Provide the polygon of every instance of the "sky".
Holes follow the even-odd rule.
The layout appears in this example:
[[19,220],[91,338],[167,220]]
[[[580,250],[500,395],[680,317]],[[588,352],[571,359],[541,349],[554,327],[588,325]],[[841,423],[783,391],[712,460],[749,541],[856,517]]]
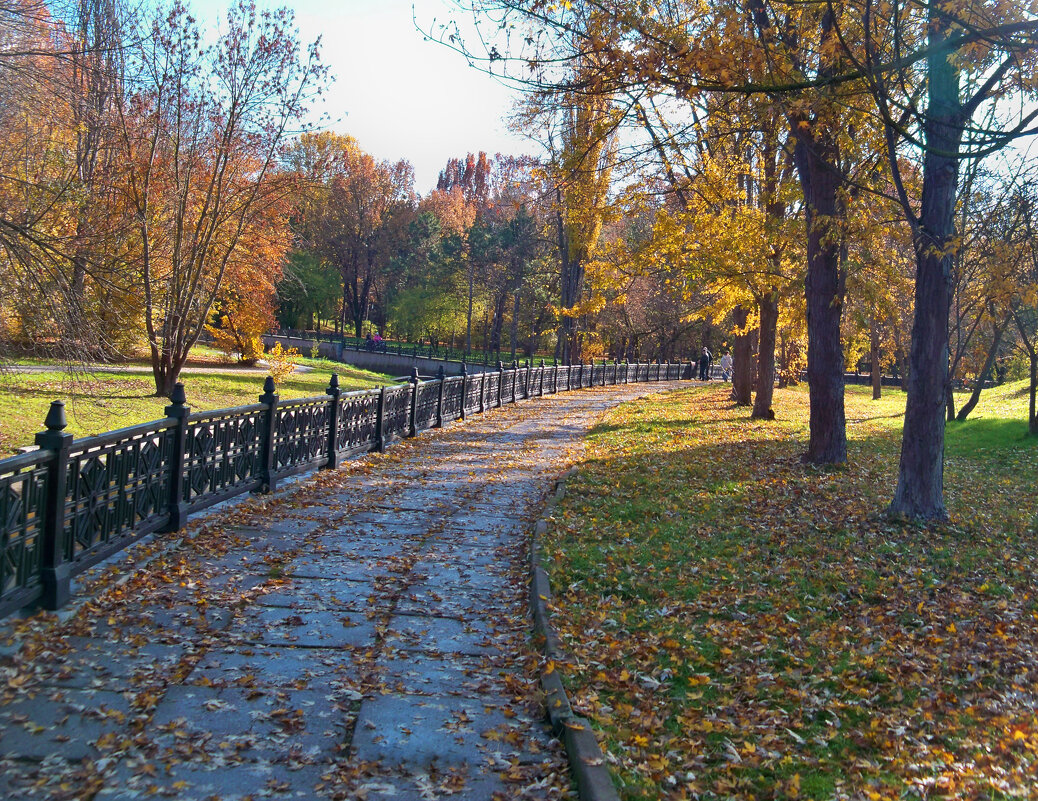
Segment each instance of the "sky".
[[[381,160],[407,159],[415,166],[416,190],[423,194],[434,188],[439,173],[450,157],[463,157],[469,152],[536,153],[538,148],[527,139],[509,132],[506,121],[516,94],[489,77],[468,66],[463,56],[435,42],[425,41],[415,26],[415,19],[426,30],[446,18],[450,5],[443,0],[268,0],[263,6],[286,5],[294,10],[303,43],[322,37],[322,59],[330,68],[334,78],[322,109],[331,118],[327,128],[356,137],[361,148]],[[221,17],[230,0],[194,0],[190,5],[203,20]]]

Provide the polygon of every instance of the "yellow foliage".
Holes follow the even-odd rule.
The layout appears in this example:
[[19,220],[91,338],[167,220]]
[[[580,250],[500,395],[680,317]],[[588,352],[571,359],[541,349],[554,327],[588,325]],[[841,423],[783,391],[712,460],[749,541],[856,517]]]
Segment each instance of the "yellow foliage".
[[273,378],[275,385],[280,385],[296,368],[300,355],[296,348],[283,349],[283,345],[279,342],[267,351],[266,356],[269,374]]

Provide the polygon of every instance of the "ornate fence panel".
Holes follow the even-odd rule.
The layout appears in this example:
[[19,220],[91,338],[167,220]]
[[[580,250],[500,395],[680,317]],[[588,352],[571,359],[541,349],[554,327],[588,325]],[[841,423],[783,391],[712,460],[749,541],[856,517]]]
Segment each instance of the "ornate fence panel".
[[467,383],[468,379],[461,376],[443,378],[444,384],[442,418],[445,421],[453,421],[461,417],[462,409],[462,403],[463,381]]
[[50,451],[39,451],[0,461],[0,524],[2,528],[0,540],[0,617],[37,600],[41,589],[40,572],[42,556],[42,527],[45,509],[47,474],[47,462],[53,457]]
[[605,365],[593,364],[591,370],[591,385],[594,386],[602,385],[604,381]]
[[415,421],[418,430],[428,429],[436,426],[439,397],[439,381],[419,382],[417,394]]
[[172,440],[166,433],[169,428],[169,419],[111,432],[75,442],[69,454],[64,511],[63,560],[72,564],[72,574],[78,573],[124,547],[130,542],[160,527],[167,521],[172,449]]
[[399,386],[387,387],[385,391],[385,403],[383,413],[383,442],[387,443],[401,439],[407,436],[409,425],[410,407],[412,387],[408,384]]
[[196,413],[188,417],[184,458],[184,479],[183,498],[191,510],[204,508],[232,496],[258,488],[262,483],[260,475],[263,466],[264,434],[268,409],[263,403],[250,406],[213,412]]
[[339,430],[336,437],[336,452],[348,455],[369,451],[375,446],[377,435],[377,418],[379,391],[369,391],[345,393],[340,398],[338,426]]
[[500,384],[501,400],[502,404],[512,403],[515,397],[515,385],[516,371],[509,369],[500,373]]
[[498,401],[498,390],[501,374],[497,372],[487,372],[485,376],[484,409],[496,408]]
[[483,389],[483,380],[482,375],[478,373],[468,376],[465,391],[465,396],[463,400],[465,415],[471,415],[480,412],[480,400]]
[[279,401],[276,412],[274,438],[274,469],[279,477],[295,474],[327,461],[331,399],[327,396],[296,400]]

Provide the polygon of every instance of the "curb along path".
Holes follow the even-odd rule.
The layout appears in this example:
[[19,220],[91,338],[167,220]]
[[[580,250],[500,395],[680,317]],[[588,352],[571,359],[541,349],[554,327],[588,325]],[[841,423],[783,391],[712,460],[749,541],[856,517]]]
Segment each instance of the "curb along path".
[[545,724],[536,688],[538,657],[530,643],[527,588],[530,529],[554,480],[571,462],[588,428],[602,412],[620,402],[689,383],[665,381],[567,393],[499,409],[321,474],[274,497],[257,498],[195,523],[196,534],[119,585],[98,580],[94,598],[68,619],[40,616],[0,626],[0,641],[11,655],[0,662],[0,799],[115,799],[163,797],[182,799],[315,798],[375,800],[549,798],[570,797],[566,758]]

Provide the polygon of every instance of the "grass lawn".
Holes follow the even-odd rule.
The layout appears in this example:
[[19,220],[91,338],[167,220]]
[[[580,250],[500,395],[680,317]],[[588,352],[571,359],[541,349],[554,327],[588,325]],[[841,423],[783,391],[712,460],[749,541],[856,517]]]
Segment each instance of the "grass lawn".
[[[35,432],[41,430],[51,401],[57,399],[65,400],[69,423],[68,430],[78,438],[161,418],[169,400],[154,396],[154,383],[150,373],[78,373],[73,376],[57,367],[53,372],[33,373],[0,372],[0,458],[13,455],[17,447],[32,444]],[[226,363],[226,358],[206,348],[193,353],[188,372],[182,376],[189,405],[196,411],[233,407],[257,402],[265,376],[252,372],[244,372]],[[296,398],[324,394],[332,372],[338,373],[343,391],[366,389],[391,382],[388,377],[324,359],[300,358],[300,365],[312,367],[312,371],[291,373],[278,390],[282,398]],[[221,371],[191,374],[190,367]]]
[[748,409],[733,409],[725,386],[689,390],[622,406],[600,423],[544,541],[555,595],[554,621],[572,658],[562,671],[576,710],[592,719],[624,799],[769,799],[1034,798],[1038,781],[1038,440],[1026,436],[1026,390],[1018,383],[986,392],[970,421],[948,425],[945,488],[951,522],[929,529],[892,522],[881,513],[894,491],[905,396],[886,389],[884,399],[872,402],[868,387],[847,387],[849,466],[822,470],[799,463],[809,435],[807,387],[776,392],[774,422],[750,421]]

